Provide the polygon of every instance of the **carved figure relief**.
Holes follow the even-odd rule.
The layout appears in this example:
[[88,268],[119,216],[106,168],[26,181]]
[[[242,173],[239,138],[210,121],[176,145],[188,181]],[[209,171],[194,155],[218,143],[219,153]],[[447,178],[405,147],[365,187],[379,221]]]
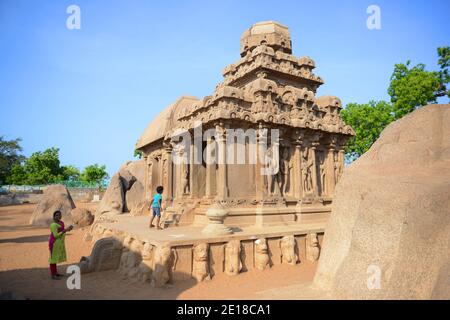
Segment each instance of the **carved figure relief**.
[[270,258],[269,258],[267,242],[265,238],[261,238],[255,241],[255,268],[259,270],[264,270],[268,268],[270,268]]
[[241,253],[241,244],[239,240],[230,240],[225,246],[225,273],[229,275],[236,275],[242,270]]
[[196,280],[200,282],[204,280],[210,280],[210,275],[208,262],[209,252],[209,243],[202,243],[197,245],[193,249],[193,260],[192,275]]
[[294,235],[289,235],[291,236],[284,236],[280,241],[281,254],[282,262],[287,264],[296,265],[298,261],[298,256],[295,249],[296,249],[296,243]]

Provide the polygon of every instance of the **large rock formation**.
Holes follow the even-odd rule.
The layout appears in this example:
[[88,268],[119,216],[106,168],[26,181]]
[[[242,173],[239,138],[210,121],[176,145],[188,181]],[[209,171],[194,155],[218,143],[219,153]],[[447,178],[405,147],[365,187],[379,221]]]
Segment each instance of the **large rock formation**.
[[107,213],[114,214],[120,214],[124,212],[131,212],[135,214],[141,214],[145,209],[145,191],[144,187],[145,171],[145,161],[140,160],[138,161],[129,161],[123,164],[117,173],[113,176],[109,185],[99,205],[97,212],[101,214]]
[[91,211],[85,208],[75,208],[71,211],[71,215],[73,223],[77,225],[79,227],[84,227],[92,225],[94,221],[94,216],[91,212]]
[[336,189],[333,212],[325,234],[322,253],[313,286],[329,291],[335,298],[354,299],[450,299],[450,104],[426,106],[389,125],[369,151],[346,169]]
[[71,197],[69,192],[65,186],[61,185],[49,185],[44,191],[41,200],[35,209],[30,219],[30,224],[37,226],[49,226],[53,219],[53,213],[58,210],[60,210],[62,214],[62,219],[67,226],[72,223],[71,210],[75,208],[75,205]]

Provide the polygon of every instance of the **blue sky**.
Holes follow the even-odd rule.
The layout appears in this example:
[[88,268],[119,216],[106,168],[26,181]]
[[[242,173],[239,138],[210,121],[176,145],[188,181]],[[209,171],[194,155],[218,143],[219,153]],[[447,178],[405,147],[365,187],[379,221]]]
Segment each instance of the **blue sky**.
[[[181,95],[205,96],[212,93],[216,84],[221,81],[223,67],[239,59],[239,39],[243,31],[258,21],[275,20],[288,26],[292,37],[293,53],[297,56],[307,55],[315,59],[316,71],[326,82],[319,90],[318,95],[330,94],[339,96],[345,104],[351,102],[364,103],[371,99],[388,99],[387,88],[394,64],[410,60],[414,63],[424,62],[428,69],[437,69],[436,47],[450,44],[449,19],[450,1],[322,1],[233,1],[146,1],[142,0],[102,1],[96,0],[46,1],[0,0],[0,134],[10,138],[22,137],[25,155],[51,147],[59,147],[62,164],[71,164],[81,168],[94,163],[105,164],[112,175],[124,161],[132,159],[134,144],[149,122],[164,108]],[[381,30],[370,30],[366,28],[367,8],[372,3],[381,8]],[[81,30],[66,29],[67,8],[72,3],[81,8]]]

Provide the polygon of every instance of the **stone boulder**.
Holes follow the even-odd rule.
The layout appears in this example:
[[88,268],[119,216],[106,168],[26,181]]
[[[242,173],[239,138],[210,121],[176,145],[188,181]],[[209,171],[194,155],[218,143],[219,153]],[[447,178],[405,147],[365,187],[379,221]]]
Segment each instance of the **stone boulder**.
[[136,215],[143,214],[146,208],[144,183],[145,175],[145,160],[139,160],[137,161],[129,161],[123,164],[117,173],[112,178],[109,186],[99,205],[97,212],[101,214],[105,213],[118,214],[125,212],[130,212]]
[[73,223],[77,225],[79,227],[84,227],[92,225],[94,221],[94,215],[88,209],[84,208],[74,208],[71,212],[72,219]]
[[336,299],[450,299],[450,105],[431,105],[422,108],[389,125],[369,151],[345,170],[336,188],[332,213],[326,229],[321,255],[313,286],[328,292]]
[[98,206],[97,213],[102,214],[106,213],[117,214],[122,214],[125,202],[125,189],[123,184],[123,180],[118,172],[112,178],[107,189]]
[[126,192],[126,204],[127,208],[131,214],[136,215],[141,215],[145,213],[148,204],[145,200],[145,192],[143,184],[139,181],[136,181],[130,189],[130,190]]
[[37,226],[49,226],[53,219],[53,213],[58,210],[62,212],[62,219],[67,226],[73,223],[72,218],[70,213],[75,207],[75,205],[70,194],[68,190],[65,186],[61,185],[49,185],[44,191],[40,201],[34,211],[30,219],[30,224]]

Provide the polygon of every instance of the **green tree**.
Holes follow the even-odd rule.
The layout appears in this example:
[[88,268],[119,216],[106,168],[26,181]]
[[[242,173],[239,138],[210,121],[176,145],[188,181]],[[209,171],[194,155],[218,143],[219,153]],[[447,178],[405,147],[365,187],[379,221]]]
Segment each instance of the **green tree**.
[[391,104],[384,101],[371,101],[366,104],[349,103],[344,110],[342,110],[341,114],[345,122],[353,127],[357,136],[350,139],[347,144],[346,155],[349,160],[353,160],[357,158],[368,150],[379,136],[381,132],[388,124],[394,120]]
[[11,175],[12,169],[15,165],[19,164],[26,158],[19,153],[22,152],[22,148],[20,145],[21,139],[19,138],[12,140],[5,140],[4,136],[0,136],[0,185],[7,183],[10,175]]
[[62,180],[69,181],[78,181],[80,177],[81,174],[79,169],[73,166],[69,165],[70,166],[63,166],[62,169]]
[[106,166],[102,165],[102,166],[96,164],[88,166],[87,166],[82,173],[80,177],[82,181],[90,183],[96,183],[99,185],[97,186],[102,186],[105,181],[109,177],[107,172],[106,171]]
[[59,148],[49,148],[42,152],[39,151],[32,154],[24,163],[24,168],[26,175],[26,183],[32,185],[53,183],[63,179],[63,171],[60,165],[59,154]]
[[398,119],[420,107],[432,103],[437,103],[437,98],[445,96],[450,96],[449,90],[447,88],[450,78],[448,71],[450,56],[450,47],[442,47],[437,49],[439,59],[437,64],[441,67],[439,71],[429,71],[425,70],[425,65],[420,63],[414,66],[410,67],[410,61],[407,61],[406,64],[396,64],[390,80],[390,84],[388,90],[392,102],[395,119]]
[[450,47],[439,47],[437,51],[439,59],[438,58],[439,71],[427,71],[424,64],[418,64],[411,67],[409,60],[404,64],[396,64],[393,72],[388,90],[391,99],[390,103],[383,101],[371,101],[366,104],[349,103],[342,112],[342,116],[345,122],[355,128],[356,136],[349,140],[346,152],[347,160],[353,160],[357,158],[369,149],[376,140],[387,125],[391,122],[398,119],[420,107],[432,103],[437,103],[437,98],[446,96],[450,97],[450,93],[447,86],[450,81],[450,75],[448,69],[450,65]]

